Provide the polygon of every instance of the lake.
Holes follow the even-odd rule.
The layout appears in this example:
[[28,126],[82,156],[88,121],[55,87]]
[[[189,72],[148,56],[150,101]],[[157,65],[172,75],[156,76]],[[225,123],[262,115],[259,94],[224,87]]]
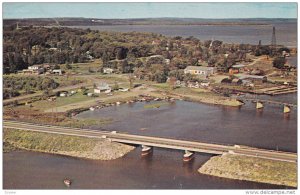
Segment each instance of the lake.
[[261,40],[263,44],[271,44],[272,34],[272,29],[274,25],[276,29],[276,40],[277,44],[281,44],[287,47],[297,47],[297,22],[277,22],[275,23],[271,23],[268,25],[117,25],[85,26],[68,26],[71,28],[89,28],[93,30],[106,31],[129,32],[135,31],[138,32],[149,32],[161,34],[167,36],[180,36],[185,37],[193,36],[201,40],[220,40],[227,43],[234,43],[241,44],[239,43],[252,44],[258,44],[259,40]]

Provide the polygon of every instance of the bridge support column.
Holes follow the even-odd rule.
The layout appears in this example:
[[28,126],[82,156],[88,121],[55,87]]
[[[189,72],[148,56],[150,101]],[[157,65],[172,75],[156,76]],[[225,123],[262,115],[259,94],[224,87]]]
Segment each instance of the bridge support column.
[[262,103],[258,101],[256,103],[256,109],[262,109],[264,107]]
[[291,111],[289,106],[285,105],[284,104],[283,112],[286,113],[290,113],[290,111]]
[[153,149],[154,148],[144,145],[142,145],[141,155],[144,156],[148,155],[148,154],[152,153]]
[[186,162],[187,162],[193,159],[194,157],[194,152],[193,152],[186,150],[185,149],[185,154],[183,156],[183,161]]

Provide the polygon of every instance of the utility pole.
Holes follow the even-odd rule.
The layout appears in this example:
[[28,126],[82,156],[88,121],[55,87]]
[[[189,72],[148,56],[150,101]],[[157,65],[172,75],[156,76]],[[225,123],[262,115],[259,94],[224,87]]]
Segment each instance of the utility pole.
[[273,26],[272,38],[271,43],[272,48],[276,48],[276,40],[275,27]]
[[276,40],[275,27],[273,26],[272,36],[271,45],[271,55],[273,55],[275,53],[276,49]]

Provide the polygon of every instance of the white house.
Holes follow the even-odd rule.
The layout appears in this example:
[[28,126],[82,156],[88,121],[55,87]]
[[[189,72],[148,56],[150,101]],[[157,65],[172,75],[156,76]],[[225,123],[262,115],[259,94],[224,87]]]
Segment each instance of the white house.
[[42,65],[31,65],[33,66],[29,66],[28,69],[31,70],[37,70],[42,68]]
[[99,83],[94,89],[94,93],[100,94],[102,92],[111,91],[111,87],[109,87],[109,85],[107,83],[103,82],[101,83]]
[[51,73],[55,74],[62,75],[62,70],[60,69],[55,69],[51,71],[53,72]]
[[106,74],[111,74],[115,71],[111,68],[103,68],[103,73]]
[[209,76],[215,73],[216,72],[216,68],[215,67],[211,67],[195,66],[189,66],[184,69],[184,73],[186,74],[190,73],[188,74],[196,75]]
[[24,72],[27,72],[33,74],[40,74],[44,73],[44,67],[43,69],[42,65],[31,65],[33,66],[29,66],[27,70],[24,70]]

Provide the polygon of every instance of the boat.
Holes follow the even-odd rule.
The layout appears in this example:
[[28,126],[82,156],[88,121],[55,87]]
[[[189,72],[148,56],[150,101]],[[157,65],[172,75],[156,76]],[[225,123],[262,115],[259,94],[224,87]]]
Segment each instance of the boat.
[[192,152],[186,152],[183,156],[183,161],[186,162],[187,162],[193,159],[194,155],[194,153]]
[[96,109],[93,107],[88,108],[92,111],[94,111]]
[[144,156],[145,156],[151,153],[152,151],[152,147],[144,146],[142,146],[142,151],[141,155]]
[[63,181],[65,185],[69,187],[71,184],[72,183],[70,179],[64,179],[64,181]]

